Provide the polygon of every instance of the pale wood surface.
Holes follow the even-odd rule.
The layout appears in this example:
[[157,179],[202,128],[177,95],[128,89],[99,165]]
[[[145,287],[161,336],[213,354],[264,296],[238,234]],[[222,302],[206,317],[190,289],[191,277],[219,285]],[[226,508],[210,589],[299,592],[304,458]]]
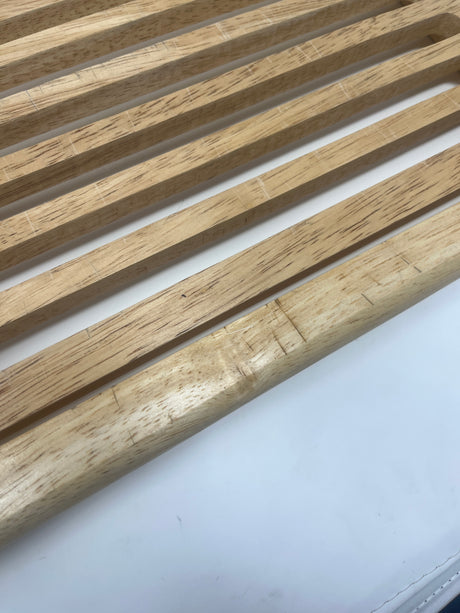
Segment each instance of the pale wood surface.
[[[460,145],[449,149],[318,214],[185,280],[6,369],[0,375],[0,430],[12,427],[15,423],[47,410],[53,409],[153,356],[197,332],[248,306],[299,279],[306,274],[427,210],[444,199],[455,196],[460,190]],[[269,192],[279,184],[275,174],[272,179],[261,186]]]
[[163,87],[298,36],[306,35],[309,31],[366,10],[371,6],[388,5],[388,0],[345,0],[309,0],[303,3],[296,0],[281,0],[272,4],[253,10],[160,42],[45,83],[0,100],[0,131],[2,138],[0,146],[4,147],[52,128],[124,102]]
[[[41,142],[0,158],[0,206],[33,194],[35,206],[9,214],[0,224],[0,269],[5,269],[86,234],[143,207],[162,205],[161,201],[389,99],[449,75],[460,68],[460,0],[419,0],[396,10],[394,0],[278,0],[251,9],[252,0],[129,0],[33,0],[2,0],[0,8],[0,90],[41,76],[49,81],[0,98],[0,149],[40,134]],[[155,455],[460,275],[460,204],[451,207],[134,376],[131,369],[285,288],[460,193],[460,144],[402,172],[41,351],[0,372],[0,541],[66,506]],[[376,162],[458,124],[459,86],[184,210],[0,293],[0,341],[9,338],[254,222]],[[295,98],[251,117],[130,167],[125,156],[242,109],[382,51],[400,52],[403,44],[420,40],[421,48]],[[246,56],[348,18],[357,19],[369,10],[380,14],[299,44],[250,63]],[[124,169],[108,177],[106,167],[91,175],[93,183],[45,202],[39,191],[115,160]],[[184,88],[179,81],[239,58],[247,64]],[[219,14],[220,20],[156,42],[150,38]],[[125,101],[134,108],[97,122],[88,116]],[[103,54],[146,40],[146,47],[104,61]],[[71,68],[72,74],[55,79],[51,73],[87,59],[95,59],[94,67]],[[88,400],[81,398],[122,374],[129,378]],[[135,106],[137,95],[158,95],[154,101]],[[84,117],[87,124],[75,130],[65,124]],[[173,84],[178,90],[163,96],[156,90]],[[224,12],[244,7],[246,12],[228,17]],[[53,128],[61,128],[62,136],[44,135]]]
[[376,103],[449,74],[460,66],[459,44],[460,34],[435,44],[383,63],[243,121],[84,187],[4,220],[0,229],[0,268],[11,266],[111,222],[138,209],[149,206],[165,198],[213,177],[352,115]]
[[0,447],[0,540],[4,541],[71,504],[200,430],[244,403],[457,278],[460,273],[460,204],[449,209],[385,242],[182,350],[144,371],[19,436]]
[[241,228],[337,180],[358,172],[364,166],[378,161],[458,123],[460,115],[460,85],[352,134],[184,210],[162,219],[0,293],[0,343],[91,299],[133,280],[138,276],[185,256],[192,251]]
[[[303,43],[218,76],[104,119],[65,133],[3,157],[0,161],[0,204],[5,204],[128,155],[260,101],[364,58],[437,31],[441,26],[440,1],[424,0],[419,6],[400,9],[371,18]],[[4,129],[8,135],[8,124],[4,124]]]
[[107,54],[228,12],[255,4],[258,0],[164,0],[153,2],[149,0],[132,0],[106,10],[94,13],[36,33],[24,38],[20,38],[0,46],[0,90],[5,90],[52,73]]

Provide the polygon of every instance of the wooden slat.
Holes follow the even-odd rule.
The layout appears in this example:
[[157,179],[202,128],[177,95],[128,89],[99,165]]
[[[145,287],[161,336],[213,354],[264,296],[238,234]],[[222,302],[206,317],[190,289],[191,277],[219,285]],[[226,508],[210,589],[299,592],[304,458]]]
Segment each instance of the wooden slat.
[[216,16],[255,4],[259,0],[160,0],[153,3],[149,0],[132,0],[118,6],[77,19],[53,28],[48,28],[24,38],[12,41],[0,47],[0,90],[5,90],[30,81],[145,41]]
[[[47,409],[54,408],[143,361],[172,345],[273,293],[315,269],[376,237],[460,191],[460,144],[296,225],[161,292],[32,356],[3,371],[0,392],[0,431]],[[268,183],[266,187],[269,193],[273,185]],[[276,189],[277,180],[275,175],[273,182]]]
[[[237,406],[460,275],[460,204],[452,207],[106,391],[38,425],[37,420],[232,315],[439,205],[460,192],[460,148],[459,144],[137,304],[0,372],[0,541],[55,512],[210,423]],[[0,149],[41,133],[42,143],[4,157],[0,165],[0,206],[37,192],[265,99],[371,55],[429,34],[437,44],[385,63],[103,179],[85,187],[6,219],[0,228],[0,269],[13,265],[209,179],[412,88],[425,85],[460,68],[460,0],[407,0],[414,5],[395,11],[392,0],[277,0],[247,13],[134,52],[33,88],[0,99]],[[0,293],[0,341],[12,336],[207,244],[397,151],[457,124],[460,111],[459,86],[347,137]],[[0,89],[7,88],[223,12],[250,5],[254,0],[131,0],[120,5],[119,0],[24,0],[2,0],[0,8]],[[341,19],[390,8],[394,10],[326,35],[103,120],[46,140],[46,131],[189,77]]]
[[207,426],[234,409],[417,302],[460,276],[460,203],[345,263],[134,376],[23,434],[0,447],[0,541],[4,542],[40,521],[65,508]]
[[408,7],[365,20],[309,41],[163,97],[58,136],[0,158],[0,204],[6,204],[119,159],[208,122],[222,117],[357,61],[436,31],[440,17],[440,3],[427,0],[418,7]]
[[426,138],[458,124],[460,113],[460,85],[328,145],[177,213],[153,223],[130,234],[52,269],[0,293],[0,343],[8,340],[53,317],[129,282],[134,281],[138,276],[178,259],[211,242],[283,207],[287,206],[330,183],[359,172],[365,165],[379,161]]
[[3,0],[0,4],[0,44],[37,32],[43,29],[53,27],[98,11],[104,10],[123,3],[127,0]]
[[[443,32],[438,33],[443,36],[450,36],[453,32],[457,31],[460,26],[460,6],[451,6],[447,0],[444,4],[442,27]],[[402,6],[406,6],[415,4],[419,5],[423,0],[399,0]]]
[[354,114],[371,105],[448,74],[460,66],[459,44],[460,35],[389,61],[241,122],[51,201],[3,220],[0,230],[0,268],[6,268],[117,219],[125,215],[220,174]]
[[[303,2],[296,0],[281,0],[272,4],[212,24],[81,70],[0,100],[0,132],[2,136],[1,147],[35,135],[55,127],[124,102],[205,71],[298,36],[305,35],[308,31],[377,6],[387,6],[390,0],[339,0],[310,0]],[[14,130],[9,129],[13,123]]]

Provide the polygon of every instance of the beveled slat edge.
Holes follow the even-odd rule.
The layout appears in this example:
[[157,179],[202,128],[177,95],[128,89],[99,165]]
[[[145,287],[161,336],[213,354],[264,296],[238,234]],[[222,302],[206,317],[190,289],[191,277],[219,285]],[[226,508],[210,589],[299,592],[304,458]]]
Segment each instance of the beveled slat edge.
[[88,61],[96,60],[100,57],[199,23],[255,4],[260,0],[160,0],[152,4],[151,0],[129,0],[120,5],[82,17],[54,27],[50,27],[31,35],[11,41],[0,46],[0,91],[4,91]]
[[251,161],[263,155],[349,117],[367,108],[414,88],[448,75],[460,66],[460,56],[458,50],[459,35],[422,49],[411,52],[350,76],[342,80],[191,142],[84,187],[5,219],[0,227],[0,268],[4,269],[31,258],[76,237],[81,236],[146,206],[150,207],[164,199]]
[[[165,96],[153,102],[143,104],[15,152],[0,158],[0,206],[5,205],[141,150],[235,112],[336,70],[397,46],[437,31],[439,27],[439,5],[433,5],[429,4],[391,11],[370,19],[366,19],[328,34],[257,61]],[[337,49],[337,40],[342,41]]]
[[[127,103],[137,97],[179,82],[183,79],[194,76],[299,36],[304,36],[307,32],[369,10],[367,0],[317,0],[313,8],[304,7],[295,0],[280,0],[244,14],[231,17],[106,61],[30,88],[0,100],[0,122],[2,139],[0,148],[4,148],[20,141],[112,107],[116,104]],[[387,6],[392,0],[372,0],[372,6]]]
[[120,5],[128,1],[126,0],[37,0],[31,0],[18,2],[18,0],[5,0],[0,13],[0,44],[22,37],[27,36],[47,27],[53,27],[98,11],[106,10],[111,7]]
[[[356,174],[368,164],[374,164],[456,125],[460,116],[460,85],[451,90],[441,93],[319,149],[174,214],[27,280],[0,293],[0,343],[7,341],[65,312],[134,280],[139,276],[184,257],[226,235],[255,222],[334,182]],[[282,189],[271,195],[263,187],[275,172]],[[297,168],[296,176],[301,177],[296,183],[296,187],[282,178],[293,174],[292,169]]]

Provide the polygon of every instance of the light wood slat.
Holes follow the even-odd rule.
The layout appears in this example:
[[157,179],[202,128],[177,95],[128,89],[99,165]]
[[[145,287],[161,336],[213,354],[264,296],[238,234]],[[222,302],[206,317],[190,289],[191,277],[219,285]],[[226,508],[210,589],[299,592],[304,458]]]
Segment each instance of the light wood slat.
[[254,159],[261,155],[294,141],[385,99],[448,74],[460,66],[459,45],[460,35],[451,38],[426,48],[389,61],[241,122],[102,180],[4,220],[0,228],[0,268],[6,268],[130,213]]
[[255,4],[259,0],[161,0],[154,2],[150,0],[132,0],[112,8],[86,16],[5,44],[0,47],[0,90],[6,90],[30,81],[145,41],[216,16]]
[[55,316],[133,280],[140,275],[178,259],[207,244],[301,198],[337,180],[356,173],[367,164],[376,162],[458,123],[460,115],[460,85],[339,140],[186,209],[145,227],[0,293],[0,343],[8,340]]
[[460,144],[296,225],[161,292],[32,356],[3,371],[0,387],[0,431],[47,409],[57,407],[136,365],[207,327],[269,295],[324,264],[428,209],[446,198],[451,197],[460,191]]
[[238,110],[369,56],[431,33],[440,27],[440,3],[429,0],[418,7],[410,7],[389,12],[317,38],[224,74],[102,120],[90,124],[0,158],[0,204],[6,204],[111,162]]
[[22,37],[30,35],[43,29],[52,27],[89,14],[122,4],[127,0],[2,0],[0,4],[0,44]]
[[[0,100],[0,131],[2,138],[0,146],[4,147],[20,139],[29,138],[52,128],[113,106],[208,70],[298,36],[304,35],[309,31],[376,6],[387,5],[389,0],[347,0],[346,0],[282,0],[192,31],[73,73]],[[14,131],[8,130],[7,123],[13,123]]]
[[243,404],[451,282],[460,276],[460,203],[371,249],[218,331],[192,344],[155,365],[21,435],[0,447],[0,541],[4,542],[79,500],[207,426]]

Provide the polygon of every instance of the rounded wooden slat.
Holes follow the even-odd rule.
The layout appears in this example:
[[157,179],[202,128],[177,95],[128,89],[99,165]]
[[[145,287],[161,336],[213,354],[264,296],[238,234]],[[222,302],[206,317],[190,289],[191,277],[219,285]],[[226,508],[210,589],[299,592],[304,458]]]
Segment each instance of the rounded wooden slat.
[[72,504],[209,425],[246,402],[412,305],[460,276],[460,203],[371,249],[218,331],[187,347],[131,378],[26,432],[0,447],[0,539],[3,543]]
[[[197,204],[162,219],[0,293],[0,342],[5,341],[84,303],[134,280],[138,277],[187,255],[193,251],[221,238],[334,182],[356,173],[366,165],[380,161],[408,147],[458,124],[460,113],[460,85],[323,147]],[[271,185],[270,193],[265,185]]]
[[[100,322],[4,370],[0,376],[0,430],[11,427],[18,422],[62,405],[71,398],[75,398],[152,357],[160,352],[283,288],[312,271],[408,220],[417,216],[460,191],[460,144],[386,180],[266,240],[204,270]],[[261,186],[269,193],[280,188],[276,174]]]

